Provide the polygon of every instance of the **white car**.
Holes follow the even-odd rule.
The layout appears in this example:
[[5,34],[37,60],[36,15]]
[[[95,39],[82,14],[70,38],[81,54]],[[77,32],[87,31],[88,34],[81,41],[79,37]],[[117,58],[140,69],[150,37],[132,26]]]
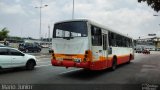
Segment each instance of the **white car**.
[[5,45],[4,44],[0,44],[0,47],[5,47]]
[[33,70],[36,65],[36,60],[35,56],[29,55],[22,52],[16,49],[8,47],[0,47],[0,69],[7,68],[23,67],[26,67],[27,70]]

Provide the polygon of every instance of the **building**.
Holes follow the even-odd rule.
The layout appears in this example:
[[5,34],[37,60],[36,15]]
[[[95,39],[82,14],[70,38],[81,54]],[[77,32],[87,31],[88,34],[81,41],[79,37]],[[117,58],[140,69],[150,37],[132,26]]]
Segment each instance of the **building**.
[[160,48],[160,37],[153,37],[151,38],[147,38],[139,39],[141,38],[137,39],[136,40],[136,47],[134,48],[139,48],[153,50],[159,50]]
[[160,50],[160,37],[156,37],[155,39],[154,37],[155,46],[157,50]]

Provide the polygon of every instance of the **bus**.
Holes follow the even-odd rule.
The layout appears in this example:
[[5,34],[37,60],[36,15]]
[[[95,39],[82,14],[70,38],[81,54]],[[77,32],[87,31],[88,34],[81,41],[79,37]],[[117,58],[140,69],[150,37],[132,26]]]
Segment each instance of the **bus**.
[[83,68],[89,70],[101,70],[105,69],[110,68],[114,71],[118,65],[125,63],[130,63],[130,61],[134,59],[134,54],[133,39],[130,37],[126,35],[121,35],[123,34],[119,33],[101,25],[90,20],[84,19],[77,19],[75,20],[71,20],[58,22],[54,24],[53,32],[52,45],[52,50],[53,50],[51,62],[52,66],[66,67],[66,68],[70,67]]

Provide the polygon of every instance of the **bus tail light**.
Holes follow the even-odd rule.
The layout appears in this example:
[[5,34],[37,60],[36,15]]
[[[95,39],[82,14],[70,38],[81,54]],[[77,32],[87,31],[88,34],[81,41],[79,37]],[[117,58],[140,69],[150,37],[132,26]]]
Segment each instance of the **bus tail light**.
[[53,49],[52,58],[55,59],[55,56],[54,51]]
[[84,58],[84,62],[88,61],[86,60],[88,59]]
[[85,55],[89,53],[89,51],[87,49],[85,52]]
[[84,62],[86,62],[89,57],[89,50],[86,50],[85,53],[84,58]]

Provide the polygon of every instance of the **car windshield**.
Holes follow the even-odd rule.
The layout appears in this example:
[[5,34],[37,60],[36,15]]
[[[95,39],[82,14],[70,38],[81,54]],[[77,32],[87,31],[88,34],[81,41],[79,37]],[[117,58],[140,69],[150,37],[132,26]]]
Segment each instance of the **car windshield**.
[[66,38],[81,37],[87,37],[87,25],[85,21],[73,21],[71,22],[67,22],[59,23],[55,24],[53,32],[53,38]]

